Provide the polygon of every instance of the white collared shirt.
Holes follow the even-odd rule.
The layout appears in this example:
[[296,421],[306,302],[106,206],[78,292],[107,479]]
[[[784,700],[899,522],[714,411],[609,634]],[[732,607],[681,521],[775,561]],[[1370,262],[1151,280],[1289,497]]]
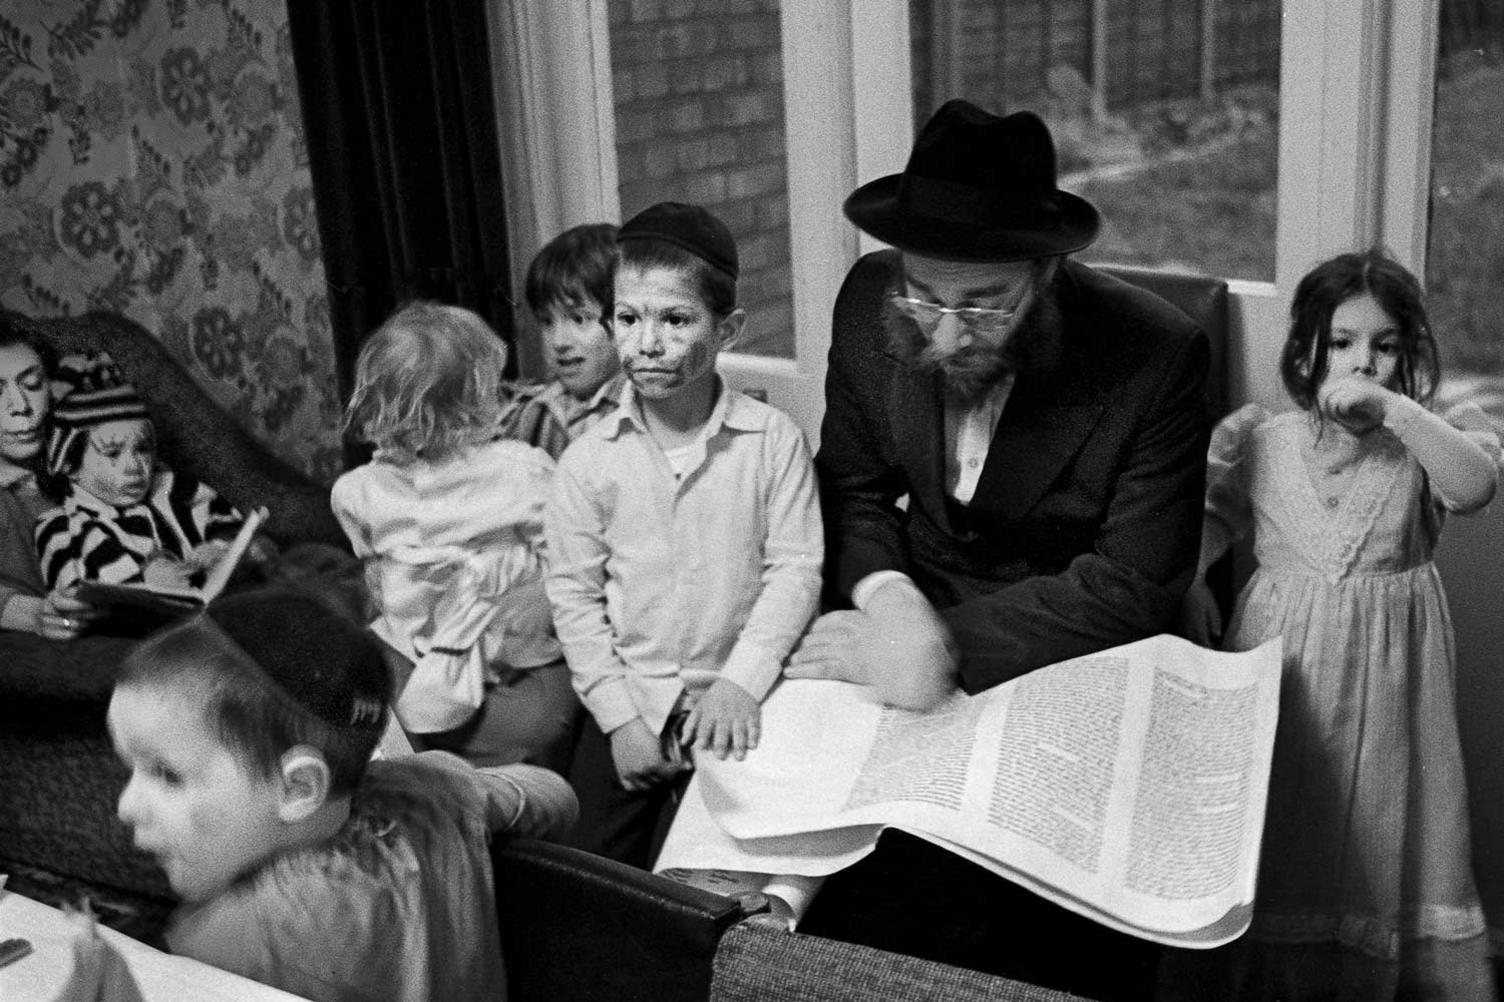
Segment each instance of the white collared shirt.
[[603,731],[609,732],[639,716],[657,734],[682,690],[695,697],[717,678],[727,677],[761,701],[781,673],[782,664],[816,611],[821,584],[823,537],[812,460],[799,428],[782,412],[722,386],[704,433],[691,444],[678,476],[647,429],[629,383],[619,408],[564,452],[545,519],[550,568],[546,586],[577,691]]
[[[982,470],[985,466],[993,436],[1014,384],[1014,374],[1010,371],[976,404],[967,406],[947,393],[944,405],[945,486],[948,495],[963,505],[968,504],[974,496]],[[868,599],[880,586],[891,581],[912,582],[908,575],[899,570],[884,570],[869,574],[856,583],[852,591],[852,603],[859,609],[865,608]]]

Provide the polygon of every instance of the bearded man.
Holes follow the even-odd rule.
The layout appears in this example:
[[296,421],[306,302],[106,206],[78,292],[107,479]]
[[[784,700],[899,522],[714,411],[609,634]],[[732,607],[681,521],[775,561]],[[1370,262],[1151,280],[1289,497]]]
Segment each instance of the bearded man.
[[[826,584],[838,609],[817,619],[786,674],[864,682],[897,705],[923,709],[960,687],[973,694],[1046,665],[1169,630],[1196,564],[1203,499],[1207,421],[1203,399],[1210,350],[1203,334],[1185,315],[1156,296],[1067,258],[1096,238],[1100,215],[1088,201],[1057,189],[1053,142],[1043,122],[1028,111],[997,117],[963,101],[950,101],[923,128],[904,172],[867,183],[847,198],[845,213],[858,227],[897,249],[866,255],[851,269],[836,303],[818,470],[827,535]],[[1096,997],[1135,997],[1128,968],[1146,978],[1153,954],[928,844],[890,831],[871,858],[829,880],[806,920],[806,930],[1074,989]],[[1099,958],[1122,954],[1104,985],[1078,978],[1084,943]]]
[[821,447],[816,460],[827,532],[827,582],[834,602],[856,607],[821,616],[793,661],[790,676],[843,678],[871,684],[897,705],[923,709],[957,686],[974,693],[1052,663],[1169,630],[1196,563],[1201,518],[1207,422],[1203,400],[1209,346],[1189,317],[1156,296],[1068,258],[1098,234],[1099,213],[1088,201],[1056,189],[1054,148],[1045,123],[1028,111],[1000,118],[957,99],[944,105],[922,130],[905,172],[868,183],[849,196],[844,209],[854,224],[898,249],[865,255],[848,274],[835,307]]

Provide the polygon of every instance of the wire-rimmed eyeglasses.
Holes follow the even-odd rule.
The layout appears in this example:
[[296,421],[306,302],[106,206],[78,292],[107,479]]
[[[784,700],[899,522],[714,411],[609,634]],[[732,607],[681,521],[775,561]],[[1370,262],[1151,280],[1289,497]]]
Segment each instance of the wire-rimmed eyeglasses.
[[1002,333],[1019,313],[1017,305],[1007,308],[961,307],[947,307],[940,304],[896,293],[890,296],[890,301],[899,312],[913,321],[925,336],[931,336],[945,316],[954,316],[963,328],[972,336]]

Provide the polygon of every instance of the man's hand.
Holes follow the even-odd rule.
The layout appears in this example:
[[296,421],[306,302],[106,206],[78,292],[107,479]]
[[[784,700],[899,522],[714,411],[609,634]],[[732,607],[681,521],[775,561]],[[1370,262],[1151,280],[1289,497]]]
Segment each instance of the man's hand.
[[636,792],[646,790],[672,778],[678,770],[663,756],[659,740],[651,731],[640,716],[610,732],[611,750],[619,781],[626,790]]
[[824,614],[817,619],[797,646],[784,673],[787,677],[837,680],[870,685],[874,665],[867,652],[863,650],[863,643],[876,628],[867,613],[856,610],[842,610]]
[[835,679],[867,685],[886,703],[908,709],[923,710],[931,708],[956,689],[957,662],[948,628],[920,592],[908,581],[891,581],[880,586],[868,597],[865,610],[828,612],[815,622],[793,655],[784,675],[791,678]]
[[760,737],[760,709],[756,700],[741,686],[727,679],[720,679],[713,683],[686,717],[683,727],[683,739],[703,751],[709,751],[723,761],[729,752],[739,761],[744,759],[747,751],[756,748]]

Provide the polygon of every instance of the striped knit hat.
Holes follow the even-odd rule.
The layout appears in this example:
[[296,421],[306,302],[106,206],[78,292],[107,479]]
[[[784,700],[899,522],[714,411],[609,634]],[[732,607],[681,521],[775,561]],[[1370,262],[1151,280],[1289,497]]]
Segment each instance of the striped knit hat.
[[121,382],[99,388],[79,388],[54,403],[51,413],[52,427],[47,450],[47,470],[54,475],[65,475],[68,456],[79,437],[87,435],[91,427],[115,421],[151,418],[146,403],[132,384]]

